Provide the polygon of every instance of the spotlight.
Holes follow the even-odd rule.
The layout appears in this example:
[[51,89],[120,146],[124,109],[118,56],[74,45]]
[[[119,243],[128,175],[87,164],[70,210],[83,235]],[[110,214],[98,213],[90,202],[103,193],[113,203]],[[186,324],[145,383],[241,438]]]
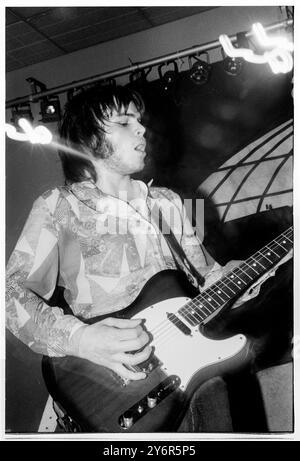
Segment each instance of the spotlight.
[[116,80],[113,78],[108,78],[103,80],[98,83],[90,85],[93,87],[95,86],[99,88],[116,87]]
[[33,116],[31,111],[31,107],[29,103],[24,103],[26,104],[21,104],[16,106],[12,108],[12,115],[11,122],[16,126],[18,126],[18,122],[20,118],[24,118],[30,121],[31,122],[33,122]]
[[44,123],[48,123],[55,122],[59,121],[61,117],[61,110],[59,98],[56,96],[54,96],[50,98],[43,98],[41,101],[41,110],[40,114],[42,115],[42,119],[40,121]]
[[[198,85],[201,85],[207,83],[209,79],[211,71],[211,67],[208,53],[207,52],[203,52],[197,55],[189,57],[189,63],[190,71],[189,76],[191,80]],[[200,57],[201,55],[205,55],[206,60],[201,60]],[[192,59],[194,59],[197,61],[192,64]]]
[[150,72],[152,69],[152,67],[150,67],[146,72],[145,69],[139,69],[133,72],[129,75],[129,81],[130,85],[134,85],[137,87],[142,89],[148,82],[147,81],[147,77]]
[[[161,64],[158,68],[158,70],[159,76],[163,85],[163,87],[164,91],[168,92],[172,92],[174,90],[178,77],[179,73],[177,64],[175,61],[170,63],[165,64]],[[163,75],[162,68],[167,65],[168,67],[169,65],[173,65],[174,70],[167,70]]]
[[223,64],[225,72],[229,75],[234,76],[236,76],[240,74],[243,68],[244,64],[244,59],[239,57],[232,57],[226,56],[222,48],[223,62]]

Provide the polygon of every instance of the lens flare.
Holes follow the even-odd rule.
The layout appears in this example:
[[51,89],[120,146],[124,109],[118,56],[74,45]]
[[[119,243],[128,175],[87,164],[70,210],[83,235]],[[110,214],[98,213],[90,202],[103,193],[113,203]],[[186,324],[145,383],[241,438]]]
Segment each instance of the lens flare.
[[293,68],[293,59],[291,53],[293,50],[293,44],[284,37],[269,38],[266,33],[263,27],[260,23],[253,24],[253,31],[259,43],[264,47],[273,47],[273,49],[266,51],[262,54],[256,54],[253,50],[246,48],[235,48],[232,43],[228,35],[222,33],[219,37],[219,41],[225,52],[229,57],[236,58],[240,57],[251,63],[259,64],[268,63],[273,73],[277,74],[290,72]]
[[28,141],[34,144],[50,144],[53,138],[52,133],[44,126],[40,125],[34,128],[32,126],[28,120],[24,118],[21,118],[17,121],[21,129],[22,128],[23,132],[18,132],[15,126],[10,124],[5,124],[5,129],[7,136],[11,139],[19,141]]

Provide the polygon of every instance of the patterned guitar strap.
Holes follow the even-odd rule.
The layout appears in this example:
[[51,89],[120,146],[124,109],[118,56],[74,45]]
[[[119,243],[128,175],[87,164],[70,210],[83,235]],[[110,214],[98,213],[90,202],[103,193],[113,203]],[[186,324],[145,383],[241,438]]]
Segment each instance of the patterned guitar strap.
[[151,215],[157,228],[159,229],[161,236],[163,236],[172,254],[177,267],[179,270],[184,272],[188,279],[194,286],[198,287],[202,287],[205,282],[204,278],[195,267],[189,260],[181,246],[174,235],[169,225],[166,221],[162,213],[161,209],[158,205],[153,206]]

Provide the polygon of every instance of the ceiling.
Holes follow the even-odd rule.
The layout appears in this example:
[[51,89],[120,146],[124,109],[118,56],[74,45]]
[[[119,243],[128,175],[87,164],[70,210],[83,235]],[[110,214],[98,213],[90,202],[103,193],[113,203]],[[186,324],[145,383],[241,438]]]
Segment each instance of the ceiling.
[[216,7],[133,7],[6,7],[6,72],[10,72],[27,66],[60,56],[101,43],[128,35],[209,10]]

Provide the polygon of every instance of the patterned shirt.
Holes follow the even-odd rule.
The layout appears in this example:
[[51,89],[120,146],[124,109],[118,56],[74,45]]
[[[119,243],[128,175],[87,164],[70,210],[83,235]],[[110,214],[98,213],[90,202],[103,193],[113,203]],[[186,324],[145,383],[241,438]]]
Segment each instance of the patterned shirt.
[[[192,264],[206,277],[219,267],[216,263],[208,266],[207,257],[186,216],[186,212],[180,197],[169,189],[148,186],[140,181],[133,181],[140,191],[140,198],[130,202],[104,193],[90,180],[49,190],[36,200],[8,264],[7,271],[7,326],[12,333],[36,352],[52,356],[64,356],[68,353],[71,335],[84,324],[76,316],[88,319],[95,316],[121,310],[132,303],[148,280],[157,273],[166,269],[176,269],[176,265],[167,243],[150,217],[154,205],[160,208],[164,217]],[[64,296],[74,315],[66,314],[60,306],[50,307],[49,302],[57,286],[64,287]]]

